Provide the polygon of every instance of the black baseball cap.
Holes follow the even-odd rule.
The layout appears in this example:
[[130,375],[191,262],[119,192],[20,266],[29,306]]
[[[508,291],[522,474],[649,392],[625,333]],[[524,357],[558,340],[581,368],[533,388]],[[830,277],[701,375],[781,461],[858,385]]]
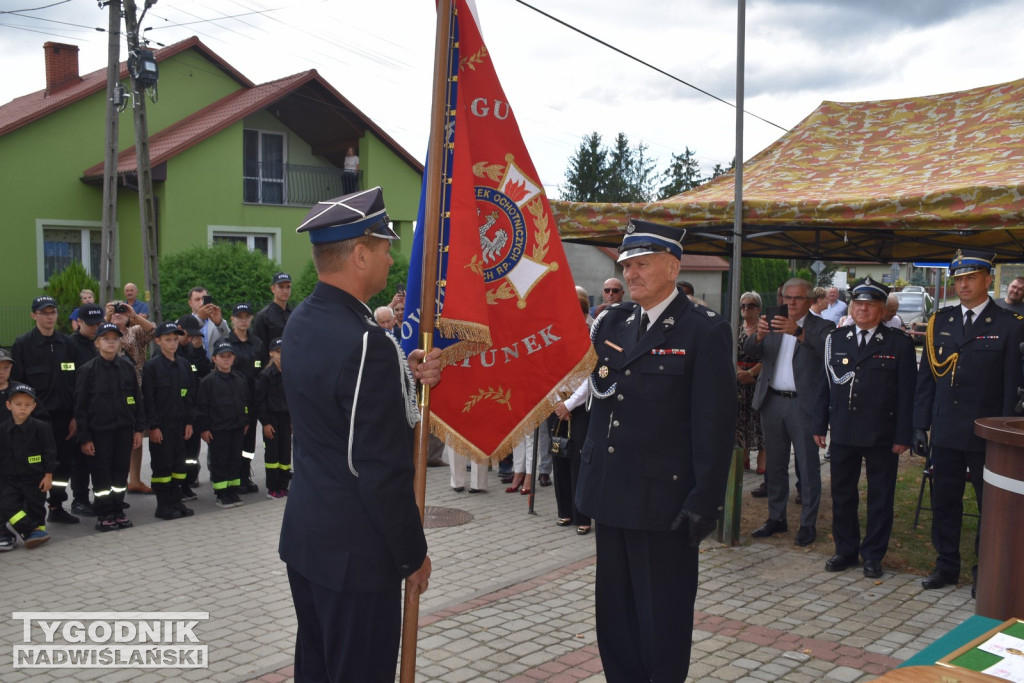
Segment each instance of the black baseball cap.
[[233,345],[229,341],[223,340],[217,342],[214,347],[212,355],[216,356],[217,355],[225,353],[235,353]]
[[123,334],[119,327],[115,324],[110,322],[106,322],[98,325],[95,335],[96,340],[105,334],[112,332],[116,333],[118,337],[122,337]]
[[280,349],[282,345],[282,338],[277,338],[270,341],[269,346],[269,351],[274,351]]
[[232,317],[241,314],[246,314],[253,315],[252,306],[248,303],[243,303],[236,303],[232,310]]
[[166,321],[159,324],[156,328],[154,333],[154,337],[158,337],[170,334],[184,336],[185,332],[178,327],[178,323],[174,321]]
[[279,284],[285,282],[292,282],[291,277],[288,273],[282,272],[278,272],[274,274],[271,285]]
[[44,295],[34,299],[32,303],[32,313],[37,312],[47,307],[51,307],[57,308],[58,306],[57,302],[53,297]]
[[187,335],[197,335],[202,333],[202,324],[193,314],[186,314],[178,319],[176,323]]
[[28,385],[23,383],[12,383],[9,388],[8,393],[8,399],[9,399],[19,392],[30,396],[33,400],[37,400],[37,395],[35,389]]
[[105,315],[103,307],[98,304],[92,303],[80,306],[78,310],[78,317],[80,321],[90,325],[96,325],[104,321]]

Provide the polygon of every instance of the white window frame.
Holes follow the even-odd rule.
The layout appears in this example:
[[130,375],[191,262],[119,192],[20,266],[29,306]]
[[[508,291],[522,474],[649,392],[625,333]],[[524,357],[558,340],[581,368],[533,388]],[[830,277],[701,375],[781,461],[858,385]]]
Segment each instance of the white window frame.
[[[288,160],[289,156],[288,141],[288,134],[284,131],[253,128],[243,128],[243,136],[245,130],[256,132],[258,136],[257,148],[259,176],[245,176],[243,167],[243,183],[247,179],[255,179],[259,182],[258,201],[254,202],[242,202],[248,204],[266,206],[288,206]],[[282,189],[282,204],[270,203],[262,201],[263,195],[262,187],[264,182],[278,184],[278,179],[263,179],[263,150],[262,139],[264,135],[274,135],[282,138],[282,160],[283,176],[280,181]],[[244,148],[243,150],[243,165],[244,167]]]
[[[37,284],[39,288],[44,288],[49,284],[45,277],[45,266],[44,229],[79,229],[83,232],[96,230],[102,233],[103,221],[84,221],[53,219],[36,219],[36,246]],[[91,256],[88,247],[88,240],[83,239],[82,247],[83,265],[89,273]],[[120,282],[119,261],[115,254],[114,271],[113,278],[115,282]]]
[[281,228],[266,227],[233,226],[219,225],[208,225],[208,233],[207,242],[208,246],[213,246],[215,237],[247,237],[247,248],[251,251],[255,250],[253,238],[257,236],[264,237],[269,237],[268,248],[268,257],[277,264],[281,262]]

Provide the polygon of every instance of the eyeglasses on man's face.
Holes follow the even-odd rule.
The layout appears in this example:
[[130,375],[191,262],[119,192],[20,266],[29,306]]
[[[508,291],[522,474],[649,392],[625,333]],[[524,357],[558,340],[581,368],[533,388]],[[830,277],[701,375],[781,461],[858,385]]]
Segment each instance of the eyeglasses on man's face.
[[620,288],[604,288],[604,293],[618,293],[622,291],[622,289]]

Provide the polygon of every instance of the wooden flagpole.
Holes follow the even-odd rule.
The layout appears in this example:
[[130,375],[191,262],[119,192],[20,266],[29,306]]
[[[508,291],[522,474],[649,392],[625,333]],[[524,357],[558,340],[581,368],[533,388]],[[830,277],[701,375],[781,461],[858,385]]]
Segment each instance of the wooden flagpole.
[[[424,225],[417,227],[423,231],[423,255],[420,312],[420,345],[426,354],[432,349],[436,312],[436,292],[439,256],[439,225],[441,214],[441,202],[444,191],[445,128],[452,22],[452,0],[438,0],[430,130],[427,165],[426,201],[424,212]],[[416,502],[423,522],[425,509],[426,465],[430,433],[430,387],[421,386],[421,421],[416,425],[414,458],[415,472],[414,485]],[[404,600],[400,669],[400,683],[414,683],[415,679],[419,605],[418,598],[414,601]]]

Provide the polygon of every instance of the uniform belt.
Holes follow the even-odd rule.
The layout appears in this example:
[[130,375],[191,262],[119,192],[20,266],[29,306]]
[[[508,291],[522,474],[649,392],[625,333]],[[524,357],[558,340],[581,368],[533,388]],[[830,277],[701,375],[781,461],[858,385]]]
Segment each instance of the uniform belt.
[[793,391],[782,391],[769,387],[769,391],[773,394],[779,396],[783,398],[797,398],[797,392]]

